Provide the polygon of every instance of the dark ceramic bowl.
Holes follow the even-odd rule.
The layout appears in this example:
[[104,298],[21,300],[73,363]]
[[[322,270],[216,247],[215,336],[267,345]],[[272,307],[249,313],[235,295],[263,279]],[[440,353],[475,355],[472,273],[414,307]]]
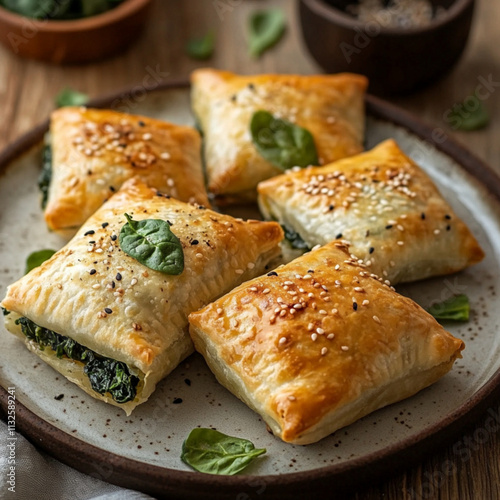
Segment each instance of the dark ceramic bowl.
[[16,14],[0,6],[0,42],[17,55],[41,60],[53,63],[82,63],[104,58],[112,55],[125,48],[137,38],[144,25],[147,18],[147,11],[151,0],[126,0],[115,8],[101,14],[82,19],[50,21],[36,20]]
[[423,87],[436,80],[450,70],[460,57],[466,45],[472,21],[475,0],[433,0],[432,4],[444,7],[446,12],[426,26],[417,28],[387,28],[374,21],[364,22],[357,19],[344,10],[348,4],[355,3],[355,0],[299,0],[300,19],[304,40],[312,56],[327,73],[346,72],[365,74],[370,80],[370,92],[387,95],[409,93]]

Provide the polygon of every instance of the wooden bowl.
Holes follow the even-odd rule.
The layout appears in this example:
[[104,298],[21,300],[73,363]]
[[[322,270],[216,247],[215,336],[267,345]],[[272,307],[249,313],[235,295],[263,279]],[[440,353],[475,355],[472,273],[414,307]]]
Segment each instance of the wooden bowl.
[[366,75],[370,80],[370,92],[384,95],[409,93],[423,87],[439,78],[449,71],[458,60],[464,49],[469,35],[473,14],[475,0],[434,0],[433,5],[441,5],[447,9],[443,15],[431,21],[428,26],[416,28],[391,28],[383,27],[377,22],[362,22],[344,11],[346,5],[354,3],[354,0],[299,0],[299,14],[304,41],[313,57],[325,71],[331,73],[347,71]]
[[151,0],[126,0],[115,8],[101,14],[77,20],[48,21],[36,20],[19,15],[0,7],[0,42],[17,55],[59,64],[64,63],[82,63],[104,58],[112,55],[125,48],[139,36],[147,18],[147,13]]

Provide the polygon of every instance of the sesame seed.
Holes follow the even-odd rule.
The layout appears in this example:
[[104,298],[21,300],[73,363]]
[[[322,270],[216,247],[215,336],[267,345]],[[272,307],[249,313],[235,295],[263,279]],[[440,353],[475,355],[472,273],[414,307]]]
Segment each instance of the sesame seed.
[[344,351],[348,351],[349,349],[349,347],[344,345],[342,347],[341,345],[341,350]]
[[97,270],[96,272],[96,269],[91,269],[89,272],[90,275],[92,275],[96,274]]
[[107,316],[107,314],[105,312],[101,311],[100,310],[97,314],[97,317],[100,318],[106,318]]
[[441,234],[440,233],[440,229],[436,229],[433,231],[435,235]]
[[146,141],[148,141],[152,139],[152,134],[150,133],[146,133],[142,135],[142,139]]
[[196,258],[202,258],[203,256],[203,254],[201,253],[197,253],[195,254]]
[[97,253],[102,253],[105,251],[101,248],[98,248],[94,251]]
[[255,268],[255,264],[251,262],[247,264],[247,268],[251,270]]
[[397,241],[397,245],[402,246],[404,245],[404,242],[402,241]]
[[311,331],[315,328],[314,327],[313,323],[309,323],[307,327],[308,332],[309,331]]
[[221,315],[223,313],[223,309],[221,308],[217,308],[217,309],[216,311],[218,315]]
[[138,283],[138,280],[135,278],[132,279],[130,284],[133,286]]
[[137,331],[143,330],[142,329],[141,325],[134,322],[132,325],[133,329]]
[[112,312],[112,309],[109,308],[105,308],[104,311],[108,314],[112,314],[113,310]]
[[282,345],[287,342],[287,338],[285,337],[281,337],[279,340],[279,344]]
[[322,309],[317,312],[322,315],[327,315],[327,312],[324,310]]
[[317,333],[321,335],[325,333],[325,332],[322,328],[318,327],[316,330]]
[[365,292],[365,290],[361,287],[354,287],[354,291],[362,293],[363,292]]
[[338,314],[338,310],[337,308],[333,308],[331,311],[333,315],[334,313],[334,315]]
[[381,324],[381,322],[379,318],[377,317],[379,316],[374,315],[373,318],[373,320],[377,323]]
[[294,304],[293,308],[297,310],[303,309],[301,308],[304,307],[300,304]]
[[92,285],[93,290],[94,289],[98,289],[101,288],[101,285],[97,283],[97,284]]
[[170,153],[166,152],[164,152],[160,154],[160,158],[165,160],[169,160],[171,157]]
[[280,312],[280,317],[284,317],[286,315],[287,311],[285,309]]
[[284,300],[280,297],[278,297],[277,300],[278,303],[282,303],[283,301]]
[[119,273],[117,273],[115,278],[116,278],[117,281],[121,281],[122,279],[122,275]]
[[250,287],[249,290],[253,292],[257,292],[258,289],[255,287]]
[[236,274],[241,275],[244,273],[244,270],[240,269],[236,269],[235,272]]
[[288,400],[293,401],[297,400],[296,399],[296,397],[292,395],[289,395],[288,398]]
[[323,356],[327,354],[328,350],[328,348],[324,347],[321,350],[321,355]]
[[369,300],[363,300],[362,305],[365,306],[369,305],[370,301],[369,303]]
[[340,269],[340,265],[338,264],[336,264],[334,268],[335,270],[339,270]]
[[309,274],[307,274],[303,276],[303,279],[309,279],[313,277]]
[[336,336],[335,335],[334,333],[331,333],[327,335],[327,339],[331,340],[332,339]]

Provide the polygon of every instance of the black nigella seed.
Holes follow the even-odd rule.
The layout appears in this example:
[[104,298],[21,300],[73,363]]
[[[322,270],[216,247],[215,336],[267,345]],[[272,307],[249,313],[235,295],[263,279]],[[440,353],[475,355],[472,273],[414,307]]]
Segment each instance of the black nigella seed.
[[91,230],[87,231],[85,234],[84,232],[84,236],[92,235],[96,233],[95,232],[94,230]]
[[107,314],[111,314],[113,312],[112,309],[106,307],[104,310]]
[[114,290],[115,286],[116,286],[114,281],[113,282],[112,280],[111,285]]
[[275,272],[274,271],[267,273],[267,276],[277,276],[279,275]]
[[56,396],[55,395],[54,399],[59,401],[63,399],[64,398],[64,394],[60,394]]
[[91,240],[87,243],[91,244],[95,244],[97,242],[95,240]]
[[333,206],[335,205],[329,205],[329,211],[333,211],[335,207]]
[[236,102],[237,97],[236,95],[232,95],[231,98],[231,100],[232,102]]
[[251,90],[255,90],[255,87],[253,83],[250,83],[248,86],[249,89]]
[[183,381],[187,384],[185,385],[191,386],[191,380],[187,378]]
[[96,269],[91,269],[89,273],[91,274],[89,275],[93,275],[96,274]]
[[426,217],[425,213],[422,212],[421,215],[421,219],[424,220],[426,219]]
[[109,224],[108,222],[104,222],[103,224],[102,222],[102,228],[106,228]]
[[116,192],[116,190],[113,186],[109,186],[109,190],[112,192]]
[[314,273],[314,270],[309,269],[307,272],[310,273]]
[[122,279],[122,275],[119,273],[116,274],[116,279],[117,281],[121,281]]
[[451,226],[449,225],[446,226],[446,231],[450,231],[451,230]]
[[344,234],[341,233],[337,234],[335,238],[338,239],[342,238],[344,236],[342,235]]
[[355,302],[353,302],[353,310],[356,311],[357,311],[358,308],[358,304]]
[[373,253],[375,249],[373,248],[375,247],[370,247],[369,252],[371,255]]
[[446,220],[451,220],[452,217],[448,214],[446,214],[445,217]]
[[115,234],[111,236],[111,240],[114,241],[118,240],[117,239],[117,234],[116,236]]
[[385,226],[385,229],[390,229],[394,226],[392,225],[389,225]]
[[183,402],[182,398],[176,398],[173,400],[173,404],[181,404]]
[[144,127],[145,125],[145,124],[141,119],[139,122],[138,120],[138,124],[140,127]]
[[194,246],[194,245],[198,245],[199,243],[199,241],[195,239],[193,240],[192,240],[190,244]]

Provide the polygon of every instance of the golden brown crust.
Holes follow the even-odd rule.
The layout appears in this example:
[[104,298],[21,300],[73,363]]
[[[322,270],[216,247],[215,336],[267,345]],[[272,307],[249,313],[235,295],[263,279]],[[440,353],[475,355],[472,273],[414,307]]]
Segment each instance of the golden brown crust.
[[399,295],[350,257],[347,247],[339,242],[333,242],[307,254],[274,272],[245,283],[217,301],[190,315],[190,330],[196,349],[202,353],[221,383],[261,414],[276,435],[288,442],[303,444],[314,442],[370,412],[411,395],[432,383],[449,370],[465,344],[452,336],[427,313],[411,300]]
[[107,110],[66,107],[53,112],[51,117],[52,175],[45,215],[46,222],[51,229],[58,230],[71,227],[78,227],[129,178],[137,176],[149,185],[186,202],[193,201],[208,206],[201,165],[199,134],[190,127],[176,125],[154,119]]
[[417,280],[432,276],[453,273],[478,262],[484,257],[483,251],[465,224],[457,216],[425,172],[401,151],[393,139],[383,142],[370,151],[326,165],[285,174],[259,184],[259,205],[266,218],[275,220],[294,229],[310,247],[337,239],[350,241],[352,252],[371,266],[373,272],[387,278],[393,283]]
[[249,130],[251,117],[255,111],[263,109],[308,129],[314,138],[319,157],[324,164],[361,152],[364,133],[364,94],[368,82],[364,76],[351,74],[303,76],[299,75],[268,75],[240,76],[229,72],[210,69],[198,69],[192,73],[192,101],[193,109],[204,131],[205,155],[209,188],[217,197],[232,197],[243,191],[252,191],[255,200],[255,189],[258,182],[283,172],[259,155],[252,143]]
[[[239,284],[263,272],[266,264],[280,252],[278,244],[282,237],[282,230],[277,223],[238,220],[197,205],[191,205],[161,195],[134,177],[89,219],[68,244],[51,258],[9,287],[1,306],[30,319],[39,325],[71,338],[101,355],[122,361],[139,370],[148,378],[150,393],[158,380],[175,368],[193,349],[188,334],[187,315]],[[128,213],[134,220],[159,219],[170,221],[172,231],[182,242],[185,265],[182,274],[173,276],[149,269],[121,250],[118,237],[126,219],[123,213]]]

